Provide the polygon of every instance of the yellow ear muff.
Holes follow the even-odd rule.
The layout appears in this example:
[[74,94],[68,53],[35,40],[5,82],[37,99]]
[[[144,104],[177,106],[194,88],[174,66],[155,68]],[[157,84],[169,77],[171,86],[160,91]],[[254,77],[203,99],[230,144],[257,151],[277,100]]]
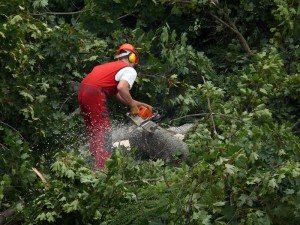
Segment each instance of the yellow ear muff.
[[128,57],[129,62],[131,63],[135,63],[136,59],[136,55],[134,53],[130,53]]

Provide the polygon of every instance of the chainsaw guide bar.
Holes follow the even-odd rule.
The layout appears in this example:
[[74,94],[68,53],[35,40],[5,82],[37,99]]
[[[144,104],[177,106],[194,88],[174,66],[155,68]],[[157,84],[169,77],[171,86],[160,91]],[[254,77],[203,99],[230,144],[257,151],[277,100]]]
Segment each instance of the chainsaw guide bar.
[[140,116],[133,116],[128,114],[128,116],[134,124],[135,124],[139,127],[141,127],[145,130],[149,132],[154,132],[158,127],[158,125],[149,119],[147,120],[142,119]]

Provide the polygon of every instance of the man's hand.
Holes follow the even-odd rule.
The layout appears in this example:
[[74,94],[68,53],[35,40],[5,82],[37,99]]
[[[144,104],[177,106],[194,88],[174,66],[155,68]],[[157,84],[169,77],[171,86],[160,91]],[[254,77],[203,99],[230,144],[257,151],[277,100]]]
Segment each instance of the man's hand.
[[137,115],[138,115],[139,111],[138,106],[136,105],[134,106],[132,106],[130,110],[131,111],[131,115],[134,115],[132,116]]

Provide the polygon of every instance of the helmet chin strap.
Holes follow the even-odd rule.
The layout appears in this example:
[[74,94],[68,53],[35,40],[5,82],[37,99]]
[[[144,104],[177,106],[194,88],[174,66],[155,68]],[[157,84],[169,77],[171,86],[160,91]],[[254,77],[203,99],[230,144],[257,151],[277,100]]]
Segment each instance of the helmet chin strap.
[[115,57],[116,58],[120,58],[126,56],[128,56],[131,52],[130,51],[126,51],[126,52],[120,54]]

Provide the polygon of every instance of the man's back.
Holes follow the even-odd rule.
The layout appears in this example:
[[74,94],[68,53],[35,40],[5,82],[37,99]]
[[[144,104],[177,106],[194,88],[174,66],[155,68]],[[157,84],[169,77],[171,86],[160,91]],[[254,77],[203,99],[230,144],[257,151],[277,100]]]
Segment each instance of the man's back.
[[97,87],[106,87],[117,86],[118,82],[115,80],[115,76],[118,71],[123,68],[128,66],[128,64],[120,60],[112,62],[96,66],[93,69],[82,81],[81,83],[87,85]]

